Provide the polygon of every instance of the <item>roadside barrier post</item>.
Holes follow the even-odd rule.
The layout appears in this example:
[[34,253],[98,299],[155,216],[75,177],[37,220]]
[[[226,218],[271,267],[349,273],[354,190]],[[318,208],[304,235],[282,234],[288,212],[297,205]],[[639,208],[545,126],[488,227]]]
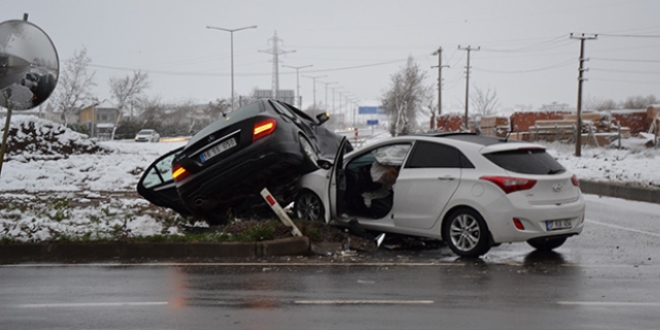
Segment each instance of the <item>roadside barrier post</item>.
[[265,188],[261,192],[262,197],[263,197],[271,208],[276,214],[285,226],[292,227],[292,235],[302,237],[303,235],[276,200],[268,190],[269,189]]

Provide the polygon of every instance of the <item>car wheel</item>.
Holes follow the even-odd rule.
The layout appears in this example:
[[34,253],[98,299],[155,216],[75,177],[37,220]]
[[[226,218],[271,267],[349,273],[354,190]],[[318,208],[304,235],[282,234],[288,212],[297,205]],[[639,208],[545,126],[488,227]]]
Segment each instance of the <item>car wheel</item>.
[[549,251],[554,249],[562,245],[566,241],[566,237],[559,238],[555,237],[556,238],[550,238],[542,237],[528,240],[527,243],[531,246],[540,251]]
[[300,141],[301,151],[303,155],[303,168],[307,171],[313,171],[318,169],[318,157],[314,149],[309,141],[305,137],[301,136],[299,137]]
[[325,212],[323,204],[319,197],[314,193],[308,190],[303,190],[297,195],[294,205],[294,211],[297,218],[301,220],[314,221],[324,221],[324,216]]
[[451,250],[456,254],[462,257],[475,258],[487,253],[490,248],[488,228],[480,214],[474,210],[465,208],[466,209],[459,209],[451,213],[446,219],[443,225],[443,238]]

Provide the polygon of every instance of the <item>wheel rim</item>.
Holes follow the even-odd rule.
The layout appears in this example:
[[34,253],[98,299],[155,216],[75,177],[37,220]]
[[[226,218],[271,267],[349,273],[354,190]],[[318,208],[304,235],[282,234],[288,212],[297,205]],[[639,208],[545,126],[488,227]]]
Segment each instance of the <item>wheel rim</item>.
[[474,249],[479,242],[481,235],[481,229],[476,219],[468,214],[461,214],[452,220],[450,227],[450,238],[453,245],[460,251],[468,252]]
[[316,153],[311,145],[305,138],[301,137],[300,140],[303,150],[309,160],[315,165],[317,165],[317,162],[318,158],[316,154]]
[[296,202],[297,216],[302,220],[308,220],[312,221],[317,220],[321,218],[321,208],[322,208],[320,200],[315,196],[309,193],[303,193]]

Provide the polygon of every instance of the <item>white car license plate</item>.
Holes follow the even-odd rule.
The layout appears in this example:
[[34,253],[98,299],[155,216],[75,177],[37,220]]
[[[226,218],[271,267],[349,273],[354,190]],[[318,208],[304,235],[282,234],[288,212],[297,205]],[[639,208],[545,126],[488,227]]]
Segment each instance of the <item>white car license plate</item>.
[[205,162],[214,157],[236,146],[237,144],[235,138],[231,138],[211,148],[202,154],[200,156],[202,162]]
[[546,221],[546,227],[547,231],[552,231],[557,230],[568,229],[572,228],[572,224],[570,220],[552,220],[550,221]]

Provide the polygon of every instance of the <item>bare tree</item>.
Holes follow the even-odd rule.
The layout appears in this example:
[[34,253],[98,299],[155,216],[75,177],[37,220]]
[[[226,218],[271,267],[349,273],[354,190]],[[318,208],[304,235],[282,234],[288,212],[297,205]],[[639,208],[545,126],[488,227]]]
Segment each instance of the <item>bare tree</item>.
[[494,115],[496,112],[496,108],[499,104],[499,102],[496,91],[489,88],[484,92],[483,90],[475,86],[475,91],[471,97],[471,101],[474,108],[475,114],[479,115],[483,117]]
[[216,99],[215,101],[209,102],[207,106],[204,110],[205,115],[209,117],[210,119],[215,120],[219,119],[219,118],[227,116],[231,111],[231,101],[224,99]]
[[143,101],[143,92],[150,87],[149,74],[138,71],[134,71],[132,76],[128,75],[123,78],[116,78],[112,77],[109,81],[111,96],[120,112],[123,114],[125,110],[130,110],[130,116],[134,118],[134,110],[139,108],[140,105]]
[[65,126],[68,125],[70,117],[73,113],[84,105],[93,101],[94,99],[91,93],[91,88],[95,86],[94,78],[95,72],[90,74],[86,71],[91,60],[87,55],[87,51],[84,46],[80,51],[75,51],[73,57],[64,61],[64,67],[62,71],[54,98],[53,98],[56,108],[64,114]]
[[583,108],[587,110],[596,110],[598,111],[619,109],[621,104],[617,102],[612,99],[606,99],[602,97],[596,96],[588,96],[583,102]]
[[433,86],[424,86],[425,73],[420,71],[419,65],[415,63],[411,55],[408,59],[405,67],[391,77],[391,87],[382,97],[382,101],[387,113],[392,119],[391,133],[395,136],[412,132],[416,127],[416,123],[417,113],[422,112],[424,107],[433,95],[432,90]]
[[653,95],[649,95],[645,97],[644,96],[640,96],[628,97],[624,103],[623,101],[623,109],[644,109],[653,104],[657,103],[657,98]]

